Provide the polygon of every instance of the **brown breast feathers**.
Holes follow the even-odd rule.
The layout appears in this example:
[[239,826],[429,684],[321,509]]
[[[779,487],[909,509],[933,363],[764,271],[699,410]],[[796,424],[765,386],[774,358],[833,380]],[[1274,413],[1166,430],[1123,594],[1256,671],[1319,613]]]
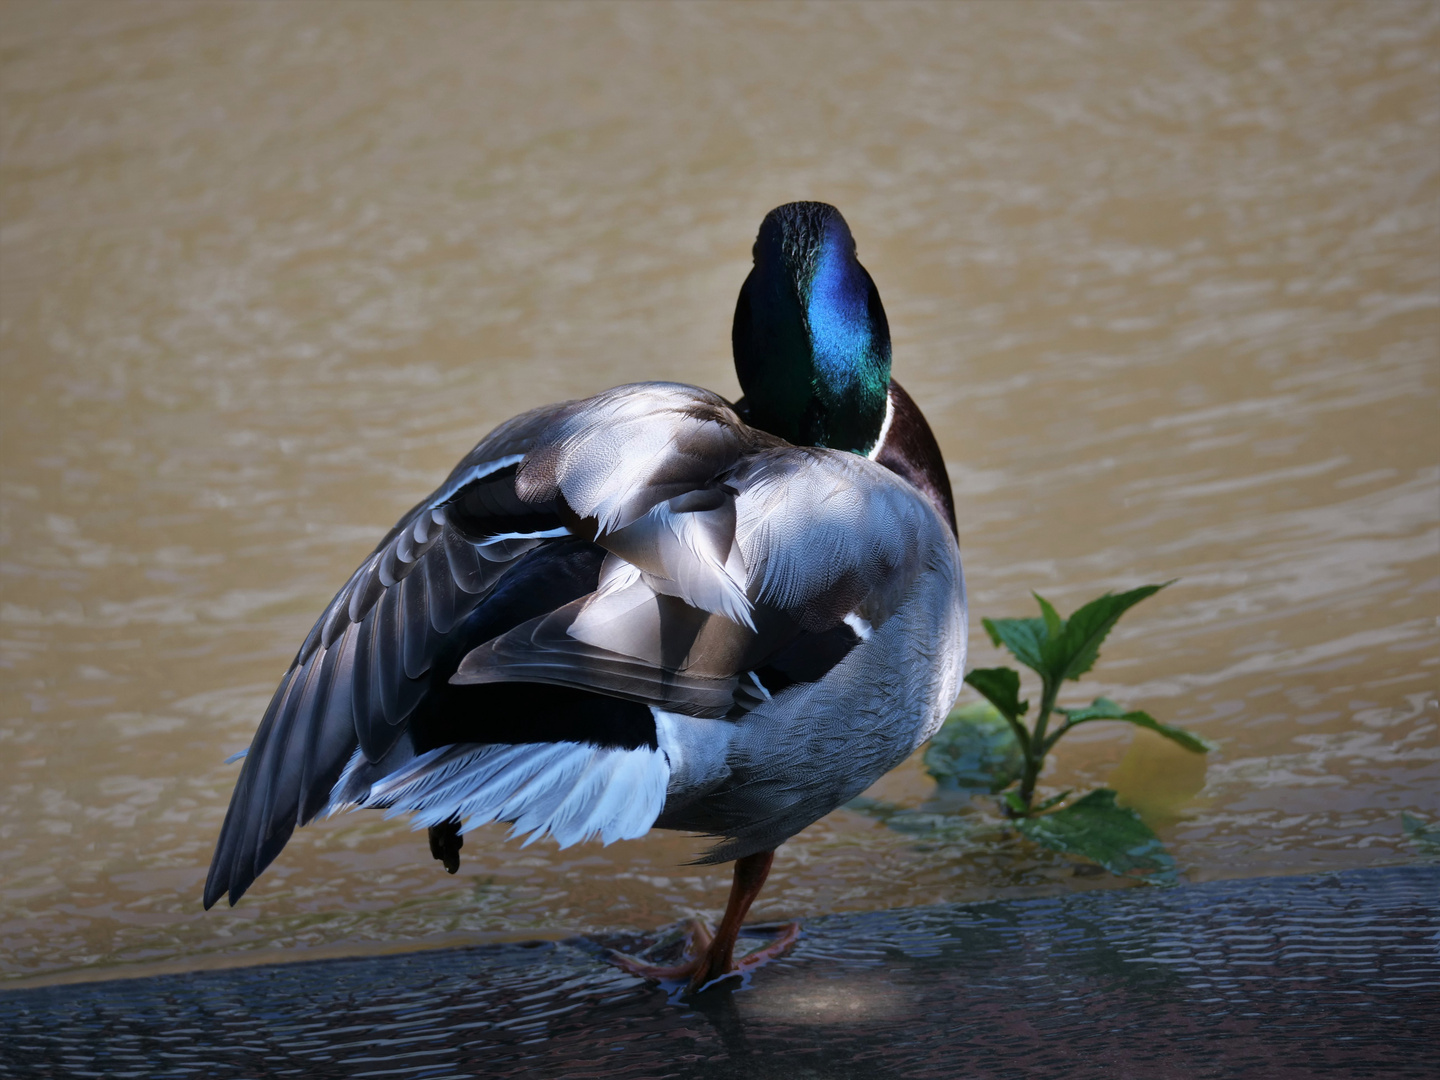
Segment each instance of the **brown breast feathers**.
[[923,414],[910,396],[893,378],[889,386],[889,395],[892,411],[890,422],[875,460],[901,476],[928,496],[958,537],[952,490],[944,460],[935,438]]

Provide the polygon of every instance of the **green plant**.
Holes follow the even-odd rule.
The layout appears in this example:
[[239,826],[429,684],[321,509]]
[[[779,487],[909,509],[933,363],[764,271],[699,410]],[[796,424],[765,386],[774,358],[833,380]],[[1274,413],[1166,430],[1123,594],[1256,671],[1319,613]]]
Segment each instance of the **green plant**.
[[907,810],[872,800],[855,800],[850,807],[876,817],[901,832],[932,835],[938,839],[981,835],[980,823],[963,823],[953,811],[953,793],[997,793],[1002,813],[1024,836],[1049,849],[1090,859],[1114,873],[1163,885],[1177,880],[1174,860],[1135,810],[1118,804],[1115,791],[1103,787],[1068,802],[1069,790],[1036,802],[1035,791],[1046,758],[1063,736],[1083,723],[1114,720],[1150,730],[1195,753],[1206,753],[1212,745],[1191,733],[1160,722],[1146,712],[1126,709],[1104,696],[1084,706],[1064,707],[1056,701],[1065,682],[1078,680],[1095,666],[1101,644],[1125,612],[1167,585],[1148,585],[1124,593],[1107,594],[1083,606],[1066,619],[1037,594],[1041,618],[981,620],[988,635],[1040,678],[1039,704],[1032,724],[1026,724],[1031,702],[1021,699],[1021,673],[1009,666],[972,670],[964,680],[986,700],[953,710],[925,752],[923,763],[952,809],[950,814]]
[[[1212,748],[1206,741],[1182,729],[1163,724],[1145,712],[1126,709],[1103,696],[1082,707],[1063,707],[1056,702],[1064,682],[1078,680],[1095,666],[1101,645],[1125,611],[1164,588],[1169,582],[1102,596],[1081,607],[1066,620],[1049,602],[1035,593],[1042,617],[981,620],[994,645],[1003,647],[1040,678],[1039,704],[1032,726],[1024,724],[1031,702],[1020,698],[1021,673],[1010,667],[978,669],[968,673],[964,681],[981,694],[1008,725],[1020,754],[1018,783],[1003,785],[1002,807],[1026,835],[1052,849],[1088,856],[1116,873],[1137,874],[1159,882],[1174,879],[1173,861],[1135,812],[1116,803],[1114,791],[1100,789],[1057,809],[1070,793],[1064,792],[1036,804],[1035,788],[1047,756],[1067,733],[1082,724],[1098,721],[1120,721],[1155,732],[1190,751],[1203,754]],[[1051,729],[1056,716],[1062,721]]]
[[[1211,746],[1191,733],[1160,723],[1145,712],[1126,710],[1107,698],[1096,698],[1088,707],[1064,708],[1055,703],[1064,680],[1077,680],[1093,668],[1103,641],[1127,609],[1166,587],[1170,583],[1149,585],[1116,595],[1108,593],[1078,609],[1069,619],[1062,619],[1051,604],[1035,593],[1043,618],[981,620],[994,645],[1005,647],[1018,660],[1041,677],[1041,699],[1034,726],[1028,730],[1022,722],[1030,703],[1019,699],[1020,673],[1008,667],[971,670],[964,680],[990,702],[1010,726],[1022,751],[1023,767],[1019,790],[1006,800],[1012,816],[1026,816],[1040,808],[1031,807],[1035,785],[1046,756],[1063,736],[1080,724],[1100,720],[1116,720],[1147,728],[1194,752],[1205,753]],[[1065,721],[1052,733],[1048,727],[1053,715],[1062,715]]]

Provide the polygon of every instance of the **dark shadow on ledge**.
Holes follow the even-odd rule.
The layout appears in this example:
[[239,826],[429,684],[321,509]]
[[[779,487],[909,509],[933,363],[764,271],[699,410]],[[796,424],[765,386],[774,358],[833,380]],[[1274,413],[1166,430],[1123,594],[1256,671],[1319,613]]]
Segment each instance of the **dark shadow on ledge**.
[[746,991],[712,990],[688,1007],[602,963],[595,941],[489,946],[0,992],[0,1074],[22,1076],[258,1077],[714,1077],[718,1078],[1031,1077],[1182,1078],[1436,1075],[1435,1017],[1440,1016],[1440,866],[1415,866],[1315,876],[1221,882],[1168,890],[1135,888],[1042,900],[933,907],[812,919],[797,950],[760,971]]

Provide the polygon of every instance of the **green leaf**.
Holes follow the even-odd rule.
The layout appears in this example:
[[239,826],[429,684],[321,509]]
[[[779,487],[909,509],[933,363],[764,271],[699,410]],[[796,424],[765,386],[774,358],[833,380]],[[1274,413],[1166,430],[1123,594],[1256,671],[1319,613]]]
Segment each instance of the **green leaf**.
[[1047,638],[1052,641],[1058,640],[1063,633],[1065,623],[1056,610],[1050,603],[1037,593],[1032,593],[1041,609],[1046,631]]
[[977,702],[952,711],[922,756],[925,768],[942,789],[998,792],[1020,778],[1024,765],[1023,752],[1010,724],[994,705]]
[[1126,710],[1108,698],[1095,698],[1091,705],[1073,709],[1057,707],[1057,711],[1065,714],[1071,723],[1079,723],[1090,720],[1120,720],[1126,715]]
[[[1090,706],[1077,709],[1056,709],[1067,716],[1066,728],[1085,722],[1097,720],[1113,720],[1126,722],[1153,731],[1192,752],[1205,753],[1215,748],[1214,744],[1183,729],[1159,722],[1143,711],[1128,711],[1109,699],[1102,697],[1095,699]],[[1053,738],[1058,739],[1065,729],[1060,729]]]
[[1031,809],[1031,815],[1040,814],[1050,809],[1061,802],[1071,794],[1071,790],[1068,789],[1056,795],[1046,799]]
[[1093,668],[1101,645],[1120,617],[1131,607],[1167,586],[1168,582],[1160,585],[1148,585],[1120,594],[1107,594],[1081,607],[1067,620],[1060,617],[1054,606],[1038,594],[1033,594],[1043,614],[1041,619],[982,619],[982,624],[995,645],[1005,647],[1023,664],[1038,673],[1050,688],[1068,679],[1075,680]]
[[1172,885],[1177,883],[1177,872],[1174,860],[1136,812],[1116,804],[1114,791],[1102,788],[1092,792],[1061,810],[1017,821],[1018,829],[1030,839],[1054,851],[1081,856],[1093,860],[1119,876],[1136,878],[1156,885]]
[[989,619],[982,619],[982,624],[994,644],[998,647],[1002,646],[1009,650],[1022,664],[1042,674],[1045,666],[1043,647],[1048,639],[1043,619]]
[[1081,607],[1065,622],[1060,644],[1051,658],[1055,666],[1053,675],[1056,685],[1063,679],[1075,680],[1090,671],[1097,659],[1100,646],[1123,614],[1132,607],[1172,583],[1167,582],[1159,585],[1148,585],[1120,594],[1107,594]]
[[1407,837],[1425,854],[1440,855],[1440,825],[1428,823],[1408,812],[1402,811],[1401,816],[1402,828]]
[[990,702],[1002,717],[1015,722],[1027,712],[1029,703],[1018,699],[1020,680],[1019,674],[1013,668],[974,669],[967,674],[964,681],[975,689]]

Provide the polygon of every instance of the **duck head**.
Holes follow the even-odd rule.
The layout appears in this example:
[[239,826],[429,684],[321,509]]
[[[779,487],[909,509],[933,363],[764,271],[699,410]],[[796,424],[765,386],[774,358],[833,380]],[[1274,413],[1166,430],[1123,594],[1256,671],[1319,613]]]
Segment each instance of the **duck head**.
[[794,443],[869,453],[879,438],[886,411],[891,363],[891,347],[887,320],[875,284],[857,259],[854,240],[839,210],[819,202],[794,202],[775,208],[764,218],[753,250],[754,266],[739,293],[732,330],[733,354],[750,424]]

